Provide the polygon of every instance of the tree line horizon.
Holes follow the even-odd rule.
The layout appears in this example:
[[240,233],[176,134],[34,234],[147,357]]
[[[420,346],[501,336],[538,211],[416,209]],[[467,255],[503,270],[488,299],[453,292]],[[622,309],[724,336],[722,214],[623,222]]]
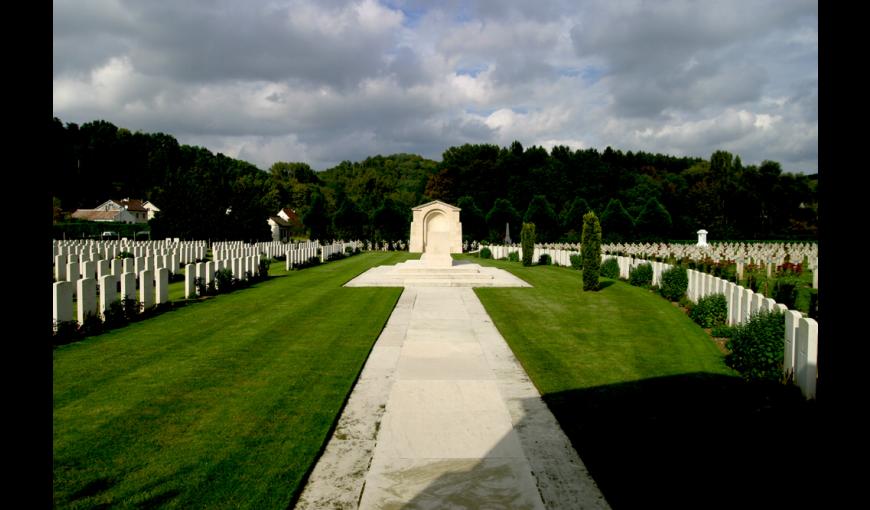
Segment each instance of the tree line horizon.
[[265,171],[252,164],[201,147],[179,144],[173,136],[163,133],[135,133],[101,119],[79,125],[54,117],[50,135],[54,221],[63,224],[65,214],[79,208],[92,208],[110,198],[140,198],[155,203],[162,211],[148,223],[154,238],[271,240],[266,219],[285,207],[296,211],[300,220],[292,225],[292,235],[317,239],[365,239],[394,241],[408,238],[412,207],[437,199],[460,207],[464,240],[502,242],[509,223],[511,239],[518,240],[522,223],[535,223],[538,242],[579,242],[584,214],[591,210],[600,218],[603,242],[651,242],[694,239],[696,230],[707,229],[711,240],[816,240],[818,235],[818,176],[784,172],[778,162],[767,160],[758,165],[743,165],[739,156],[723,150],[714,151],[709,160],[613,149],[572,149],[558,145],[549,150],[534,145],[526,148],[516,140],[508,148],[490,144],[466,144],[446,149],[440,163],[414,154],[375,155],[358,162],[345,161],[319,172],[303,162],[277,162]]

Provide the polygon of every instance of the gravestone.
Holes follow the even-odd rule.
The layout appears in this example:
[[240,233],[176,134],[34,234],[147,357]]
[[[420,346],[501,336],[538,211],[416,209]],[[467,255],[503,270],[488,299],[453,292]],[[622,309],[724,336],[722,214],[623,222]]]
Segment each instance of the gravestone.
[[66,281],[66,257],[63,255],[58,255],[54,257],[55,271],[55,280],[58,282]]
[[100,286],[100,312],[104,315],[109,309],[112,303],[113,303],[117,300],[118,296],[116,284],[116,276],[109,274],[105,274],[99,278]]
[[144,311],[154,305],[154,275],[152,270],[147,269],[140,272],[140,284],[139,288],[140,296],[140,302]]
[[195,297],[196,293],[195,279],[196,277],[194,264],[189,263],[185,267],[185,281],[184,292],[185,298],[190,298]]
[[79,324],[84,324],[85,319],[90,315],[96,315],[96,279],[84,278],[76,282],[78,298],[77,305],[77,316]]
[[73,289],[76,284],[66,281],[58,281],[53,284],[53,318],[55,322],[65,322],[73,320]]
[[121,293],[122,299],[128,300],[134,300],[136,297],[136,277],[135,273],[129,272],[124,272],[121,276]]
[[451,267],[453,262],[450,253],[462,253],[462,229],[460,219],[460,209],[449,204],[437,200],[412,208],[413,219],[411,225],[409,251],[415,253],[422,252],[421,260],[423,265],[431,267]]
[[168,295],[169,279],[169,272],[168,268],[159,268],[156,273],[156,304],[168,303],[169,299]]
[[785,336],[784,351],[783,370],[786,375],[794,373],[796,367],[795,363],[797,347],[797,334],[799,322],[802,317],[800,312],[792,310],[788,310],[784,312],[785,318]]
[[797,347],[795,363],[795,380],[806,398],[810,399],[815,397],[817,372],[818,326],[817,322],[813,319],[809,318],[802,318],[798,320],[797,341]]
[[706,230],[702,229],[698,231],[697,230],[698,239],[697,246],[705,247],[708,246],[706,239],[706,237],[708,233]]

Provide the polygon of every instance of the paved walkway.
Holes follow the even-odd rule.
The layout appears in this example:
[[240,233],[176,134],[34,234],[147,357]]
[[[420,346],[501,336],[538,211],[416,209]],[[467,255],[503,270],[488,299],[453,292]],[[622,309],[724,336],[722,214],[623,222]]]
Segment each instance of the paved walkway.
[[405,508],[503,508],[508,509],[609,508],[571,445],[470,287],[435,287],[407,287],[373,349],[325,451],[314,470],[295,508],[349,508],[372,509]]

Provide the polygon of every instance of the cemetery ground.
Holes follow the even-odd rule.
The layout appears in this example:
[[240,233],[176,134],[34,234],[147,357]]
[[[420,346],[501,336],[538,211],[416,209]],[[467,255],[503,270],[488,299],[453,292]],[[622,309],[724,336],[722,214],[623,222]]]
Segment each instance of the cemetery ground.
[[143,321],[55,349],[53,356],[54,433],[54,499],[58,508],[91,508],[104,505],[136,506],[286,508],[308,469],[312,466],[370,350],[402,291],[398,288],[342,288],[343,283],[372,266],[397,263],[412,257],[408,253],[388,252],[358,256],[287,274],[282,263],[273,265],[275,277],[248,288],[178,308]]
[[[286,508],[301,488],[301,480],[313,465],[370,350],[401,292],[400,288],[341,288],[342,284],[369,268],[416,258],[403,252],[375,252],[289,273],[277,262],[270,267],[271,279],[234,292],[180,306],[152,318],[54,350],[54,489],[57,508],[89,508],[105,505],[133,506]],[[752,507],[767,503],[805,507],[812,488],[808,480],[796,484],[794,460],[810,466],[815,453],[801,450],[801,438],[811,434],[817,424],[812,402],[806,404],[796,387],[749,385],[723,364],[723,356],[705,332],[677,308],[650,291],[604,278],[601,292],[583,293],[579,270],[550,266],[523,267],[519,263],[476,259],[472,261],[505,269],[534,286],[529,288],[474,289],[488,313],[541,394],[613,508]]]
[[801,480],[799,490],[795,489],[797,465],[809,467],[818,462],[820,453],[804,445],[819,432],[820,423],[813,401],[806,402],[797,387],[746,382],[724,364],[723,355],[706,332],[655,292],[604,278],[599,292],[582,292],[582,272],[557,266],[522,267],[521,263],[473,258],[476,263],[502,268],[533,285],[533,288],[476,288],[477,294],[494,323],[534,383],[613,508],[731,508],[772,506],[806,508],[820,495],[813,479]]

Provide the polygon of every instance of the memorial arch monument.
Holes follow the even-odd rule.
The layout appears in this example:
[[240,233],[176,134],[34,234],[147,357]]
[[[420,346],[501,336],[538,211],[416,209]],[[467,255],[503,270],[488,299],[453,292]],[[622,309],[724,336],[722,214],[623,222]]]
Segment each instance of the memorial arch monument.
[[462,228],[460,220],[460,208],[437,200],[412,208],[412,218],[409,251],[413,253],[422,253],[421,259],[424,265],[432,267],[451,267],[452,263],[451,253],[462,253]]

